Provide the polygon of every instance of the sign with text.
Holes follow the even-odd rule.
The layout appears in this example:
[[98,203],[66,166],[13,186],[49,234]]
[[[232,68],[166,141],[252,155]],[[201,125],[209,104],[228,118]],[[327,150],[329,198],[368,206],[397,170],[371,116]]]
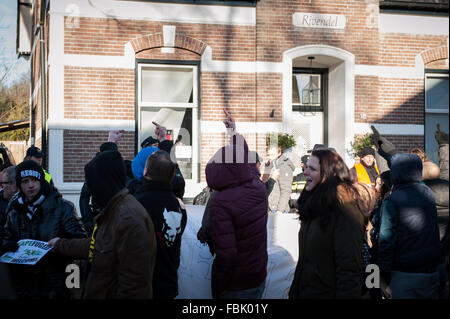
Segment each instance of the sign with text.
[[28,239],[25,239],[18,241],[19,249],[15,252],[7,252],[0,257],[0,262],[4,263],[19,264],[34,265],[53,247],[49,247],[46,242]]
[[327,14],[305,13],[297,13],[299,12],[293,14],[293,24],[295,27],[308,28],[318,28],[341,29],[345,29],[346,23],[346,17],[343,15]]

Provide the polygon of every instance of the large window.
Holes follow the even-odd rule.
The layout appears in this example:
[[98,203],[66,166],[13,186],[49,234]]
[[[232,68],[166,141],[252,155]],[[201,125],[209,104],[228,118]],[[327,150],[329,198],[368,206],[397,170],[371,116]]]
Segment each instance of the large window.
[[198,181],[198,114],[198,84],[197,65],[160,64],[138,63],[138,98],[137,141],[139,149],[141,142],[149,136],[154,136],[154,127],[152,121],[167,127],[168,138],[173,140],[175,144],[174,149],[178,165],[183,175],[186,180]]
[[442,130],[448,133],[449,129],[449,77],[448,72],[443,73],[431,72],[427,72],[425,80],[425,150],[430,159],[437,164],[439,164],[438,149],[438,145],[434,136],[437,128],[437,124],[439,124]]

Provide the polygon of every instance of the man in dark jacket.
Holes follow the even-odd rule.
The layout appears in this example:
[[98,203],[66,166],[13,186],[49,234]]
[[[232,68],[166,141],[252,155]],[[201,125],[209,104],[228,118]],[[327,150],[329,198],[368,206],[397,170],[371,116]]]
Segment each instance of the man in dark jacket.
[[210,202],[210,233],[216,255],[213,263],[212,274],[212,294],[214,298],[243,298],[256,299],[261,298],[264,290],[267,271],[267,216],[268,206],[265,186],[256,174],[256,167],[254,163],[249,163],[248,148],[247,144],[241,135],[235,135],[235,124],[228,112],[224,110],[227,117],[224,122],[227,128],[232,132],[233,144],[220,149],[209,162],[206,167],[206,179],[209,187],[219,191]]
[[160,150],[151,154],[148,158],[144,169],[142,186],[137,191],[135,195],[136,199],[144,206],[151,218],[155,227],[155,240],[157,244],[157,248],[156,261],[153,278],[153,299],[174,299],[178,294],[178,278],[177,273],[180,262],[180,252],[182,236],[187,222],[187,215],[182,201],[176,198],[171,189],[171,182],[175,174],[175,164],[171,161],[170,156],[167,152]]
[[422,183],[422,162],[416,154],[397,154],[392,157],[391,172],[391,179],[393,186],[392,192],[384,201],[381,208],[381,226],[379,236],[379,263],[383,284],[381,288],[386,291],[385,287],[389,282],[393,298],[428,298],[438,298],[439,278],[437,268],[441,257],[436,207],[434,197],[430,189]]
[[16,166],[11,166],[0,172],[0,182],[2,186],[2,191],[0,191],[0,247],[1,249],[3,239],[3,235],[4,231],[3,229],[6,222],[7,216],[7,210],[9,202],[14,195],[18,190],[16,182]]
[[86,299],[129,299],[133,298],[142,299],[152,298],[152,281],[156,252],[156,245],[153,224],[144,207],[131,195],[125,187],[125,165],[119,151],[107,151],[99,154],[85,166],[86,181],[96,203],[101,207],[101,211],[94,219],[95,224],[93,233],[90,239],[64,239],[54,238],[48,243],[58,253],[79,258],[88,259],[88,268],[86,280],[83,284],[83,292],[82,297]]
[[[5,228],[5,236],[3,242],[2,253],[8,251],[16,251],[18,247],[17,242],[22,239],[31,239],[43,241],[47,241],[55,237],[76,238],[84,238],[86,234],[71,202],[64,200],[56,189],[46,182],[44,172],[40,166],[33,161],[24,161],[16,167],[16,181],[20,191],[12,198],[7,212],[8,216]],[[19,298],[70,298],[70,291],[66,288],[65,281],[67,275],[64,270],[68,264],[72,263],[73,259],[49,252],[34,266],[11,264],[10,268],[14,286]]]

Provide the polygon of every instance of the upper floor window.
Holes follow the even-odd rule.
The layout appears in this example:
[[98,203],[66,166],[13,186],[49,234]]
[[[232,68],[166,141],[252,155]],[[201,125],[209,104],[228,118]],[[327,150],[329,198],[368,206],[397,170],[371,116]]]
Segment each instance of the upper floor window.
[[425,151],[430,159],[437,164],[439,164],[438,151],[438,145],[435,139],[434,134],[437,128],[437,124],[439,124],[442,130],[448,133],[449,131],[449,75],[447,70],[445,73],[429,72],[426,73],[425,84]]

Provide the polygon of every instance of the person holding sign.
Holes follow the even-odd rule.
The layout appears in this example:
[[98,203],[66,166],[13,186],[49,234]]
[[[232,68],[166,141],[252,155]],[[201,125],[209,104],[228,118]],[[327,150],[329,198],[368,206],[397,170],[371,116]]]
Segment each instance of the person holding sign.
[[[4,229],[5,233],[1,254],[2,255],[6,252],[14,252],[19,248],[18,241],[25,239],[42,241],[46,242],[54,237],[75,238],[84,238],[86,234],[76,213],[73,203],[63,199],[58,191],[45,180],[45,174],[41,166],[31,160],[20,163],[16,168],[16,183],[20,191],[12,197],[7,212],[7,221]],[[65,285],[66,274],[64,268],[74,260],[70,258],[49,252],[37,264],[32,266],[23,264],[11,264],[10,268],[13,285],[19,298],[70,298],[71,294]]]

